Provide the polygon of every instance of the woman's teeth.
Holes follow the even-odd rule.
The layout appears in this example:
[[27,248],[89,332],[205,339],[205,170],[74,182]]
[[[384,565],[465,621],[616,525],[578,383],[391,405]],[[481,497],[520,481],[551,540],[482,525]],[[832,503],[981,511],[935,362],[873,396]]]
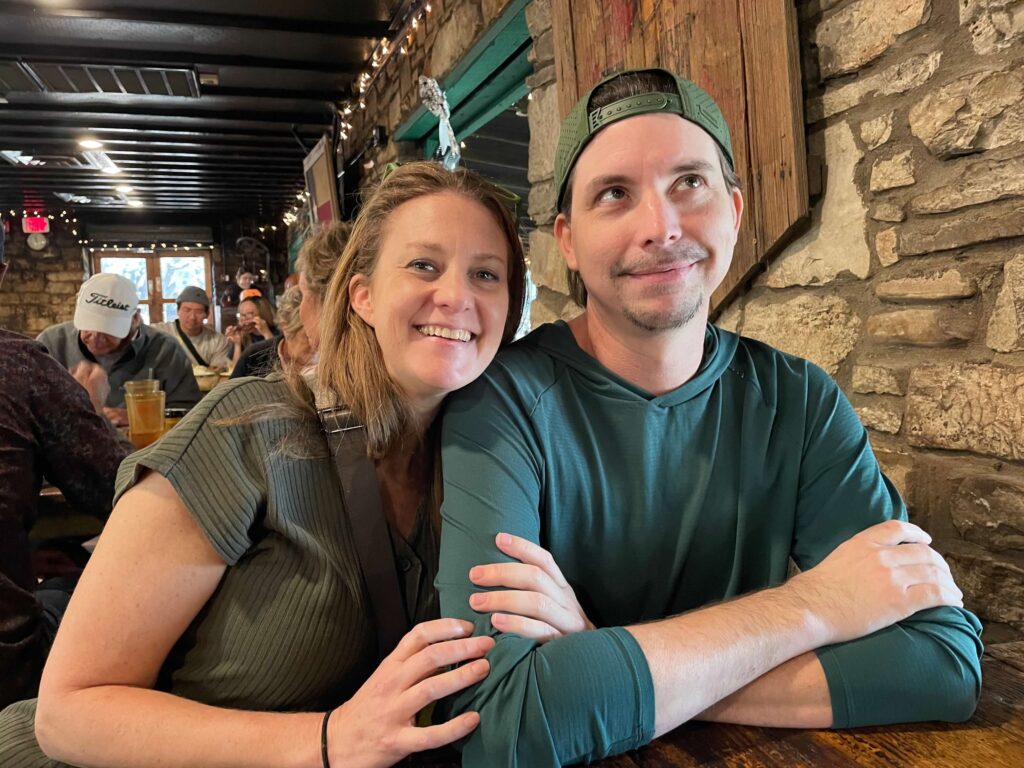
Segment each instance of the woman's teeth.
[[471,341],[472,335],[469,331],[461,329],[451,329],[438,326],[433,326],[428,325],[416,327],[421,334],[428,336],[435,336],[443,338],[465,342]]

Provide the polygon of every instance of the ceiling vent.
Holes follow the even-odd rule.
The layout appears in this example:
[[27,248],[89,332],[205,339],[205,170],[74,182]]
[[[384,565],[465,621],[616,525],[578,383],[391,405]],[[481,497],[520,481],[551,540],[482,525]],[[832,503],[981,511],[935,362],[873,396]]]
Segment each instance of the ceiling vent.
[[0,93],[34,93],[84,94],[101,93],[109,95],[149,96],[193,98],[200,98],[200,85],[194,70],[183,68],[137,67],[91,64],[12,62],[0,62]]

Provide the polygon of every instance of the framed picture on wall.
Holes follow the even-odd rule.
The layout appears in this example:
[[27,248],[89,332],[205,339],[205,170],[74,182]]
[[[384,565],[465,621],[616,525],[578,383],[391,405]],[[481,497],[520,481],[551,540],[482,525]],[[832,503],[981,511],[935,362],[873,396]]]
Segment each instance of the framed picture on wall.
[[338,202],[334,162],[328,139],[324,134],[303,162],[306,188],[310,196],[310,213],[313,224],[326,224],[340,219],[340,211]]

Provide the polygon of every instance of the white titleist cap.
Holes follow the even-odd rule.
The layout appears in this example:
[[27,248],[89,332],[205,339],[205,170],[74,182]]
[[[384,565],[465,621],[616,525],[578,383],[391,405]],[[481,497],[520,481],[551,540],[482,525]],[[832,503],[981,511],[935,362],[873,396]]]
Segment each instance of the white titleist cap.
[[86,281],[79,290],[73,322],[77,331],[88,331],[104,333],[122,339],[127,337],[131,328],[132,319],[138,307],[138,298],[135,286],[127,279],[117,274],[101,273],[95,275]]

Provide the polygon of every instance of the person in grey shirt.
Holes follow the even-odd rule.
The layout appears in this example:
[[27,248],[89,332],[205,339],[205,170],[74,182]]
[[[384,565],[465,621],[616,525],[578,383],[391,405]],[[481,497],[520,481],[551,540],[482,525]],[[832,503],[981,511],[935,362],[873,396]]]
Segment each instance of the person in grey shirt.
[[124,382],[155,377],[166,394],[166,407],[190,408],[201,399],[189,358],[174,340],[142,323],[138,307],[138,298],[133,283],[118,275],[101,272],[87,280],[79,291],[73,321],[50,326],[37,337],[55,359],[75,375],[84,367],[99,365],[107,374],[111,388],[103,412],[116,426],[128,425],[124,401]]
[[193,364],[223,371],[231,368],[234,349],[233,344],[223,335],[205,324],[209,314],[210,300],[204,290],[197,286],[188,286],[181,291],[177,297],[178,317],[173,321],[152,324],[152,328],[168,334],[178,342]]

